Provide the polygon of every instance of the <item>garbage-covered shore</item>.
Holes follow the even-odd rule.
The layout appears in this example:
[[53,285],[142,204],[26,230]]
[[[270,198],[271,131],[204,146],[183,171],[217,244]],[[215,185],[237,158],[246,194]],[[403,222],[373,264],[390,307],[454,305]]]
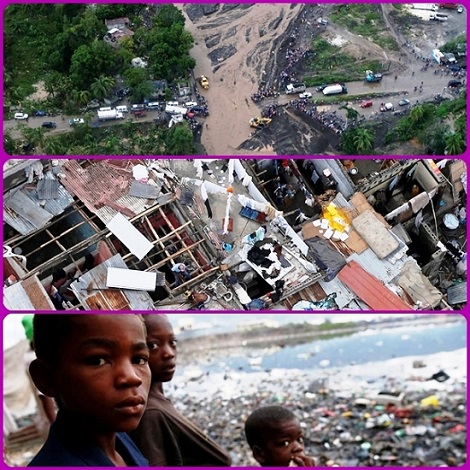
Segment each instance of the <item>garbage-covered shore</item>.
[[413,356],[338,368],[323,368],[315,370],[294,370],[280,369],[252,372],[229,371],[217,373],[204,373],[196,365],[180,366],[180,374],[166,387],[167,393],[187,416],[208,432],[210,436],[231,452],[234,466],[251,466],[256,464],[244,439],[243,430],[244,421],[253,409],[269,404],[279,404],[292,410],[301,421],[305,434],[308,453],[314,456],[318,466],[461,466],[466,460],[466,348],[450,352],[443,352],[425,356]]

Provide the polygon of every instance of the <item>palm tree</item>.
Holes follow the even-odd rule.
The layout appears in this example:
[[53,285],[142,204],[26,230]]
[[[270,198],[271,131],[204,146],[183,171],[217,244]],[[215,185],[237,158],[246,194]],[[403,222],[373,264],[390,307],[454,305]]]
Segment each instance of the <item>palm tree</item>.
[[105,98],[114,87],[115,81],[112,77],[102,75],[92,83],[90,87],[91,91],[96,98],[101,100]]
[[85,105],[90,101],[91,95],[90,91],[86,90],[81,90],[78,95],[78,100],[79,104],[84,105]]
[[361,154],[369,153],[373,148],[373,135],[368,129],[364,128],[357,128],[353,137],[353,142],[357,152]]
[[414,107],[413,107],[411,111],[410,110],[409,118],[412,124],[414,125],[420,122],[422,119],[424,115],[424,109],[422,105],[418,105]]
[[455,132],[448,135],[445,140],[446,141],[445,154],[448,155],[459,155],[463,153],[465,149],[465,141],[461,133]]

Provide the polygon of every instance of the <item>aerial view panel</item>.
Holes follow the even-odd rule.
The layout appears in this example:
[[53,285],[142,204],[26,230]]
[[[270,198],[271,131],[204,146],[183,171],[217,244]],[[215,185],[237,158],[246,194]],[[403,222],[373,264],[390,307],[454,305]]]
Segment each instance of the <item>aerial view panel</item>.
[[397,311],[460,310],[466,306],[466,164],[459,159],[225,159],[105,159],[9,160],[4,167],[3,215],[4,219],[4,306],[12,311],[63,309],[95,310],[223,310],[322,310]]
[[[10,155],[215,155],[409,155],[461,155],[466,149],[466,33],[467,10],[460,4],[287,3],[195,4],[89,4],[11,4],[4,10],[4,150]],[[34,16],[34,27],[27,26]]]

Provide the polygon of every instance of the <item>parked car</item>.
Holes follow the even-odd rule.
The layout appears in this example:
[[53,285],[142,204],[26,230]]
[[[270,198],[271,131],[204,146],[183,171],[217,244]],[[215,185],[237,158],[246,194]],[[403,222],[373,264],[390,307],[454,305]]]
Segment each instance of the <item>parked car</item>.
[[457,13],[463,13],[464,9],[465,8],[461,5],[457,8],[456,12],[457,10]]
[[304,92],[300,94],[299,93],[299,98],[302,99],[310,98],[312,97],[312,93],[310,92]]
[[73,126],[79,124],[84,124],[84,122],[85,122],[83,118],[72,118],[71,120],[70,118],[68,122],[70,126]]
[[54,122],[46,121],[42,123],[42,127],[52,129],[57,127],[57,124]]
[[37,110],[33,112],[33,116],[35,116],[42,117],[47,116],[47,112],[43,110]]
[[363,101],[360,106],[362,108],[367,108],[373,106],[373,101],[371,100],[365,100],[367,101]]
[[448,87],[453,88],[459,87],[462,86],[462,81],[458,80],[450,80],[448,83]]
[[16,120],[27,120],[29,116],[25,113],[17,112],[19,113],[15,113],[14,118]]
[[394,109],[394,107],[392,103],[388,102],[389,103],[385,103],[382,107],[381,105],[380,110],[382,112],[393,111]]
[[138,111],[143,111],[145,109],[145,105],[143,104],[133,104],[131,107],[131,113],[140,112]]
[[410,104],[410,101],[407,99],[403,99],[398,102],[399,107],[400,106],[405,106]]
[[136,118],[145,117],[147,115],[144,111],[140,110],[138,110],[133,113]]

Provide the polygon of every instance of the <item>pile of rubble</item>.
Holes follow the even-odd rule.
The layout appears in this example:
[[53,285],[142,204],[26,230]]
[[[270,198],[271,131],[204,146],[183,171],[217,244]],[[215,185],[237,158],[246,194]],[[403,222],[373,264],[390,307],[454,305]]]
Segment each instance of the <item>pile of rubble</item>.
[[[235,466],[252,466],[256,464],[246,443],[243,430],[245,420],[255,408],[272,404],[284,406],[294,412],[301,422],[305,435],[307,453],[314,457],[318,466],[458,466],[466,462],[466,390],[465,365],[428,375],[429,371],[440,365],[446,360],[454,361],[461,352],[453,352],[426,356],[427,367],[423,361],[409,358],[393,359],[381,364],[378,368],[357,366],[313,374],[309,371],[283,370],[262,371],[243,374],[228,370],[224,373],[202,373],[198,376],[185,374],[186,383],[168,385],[175,404],[215,440],[230,452]],[[371,371],[389,370],[388,375],[372,375]],[[394,378],[401,371],[403,378]]]

